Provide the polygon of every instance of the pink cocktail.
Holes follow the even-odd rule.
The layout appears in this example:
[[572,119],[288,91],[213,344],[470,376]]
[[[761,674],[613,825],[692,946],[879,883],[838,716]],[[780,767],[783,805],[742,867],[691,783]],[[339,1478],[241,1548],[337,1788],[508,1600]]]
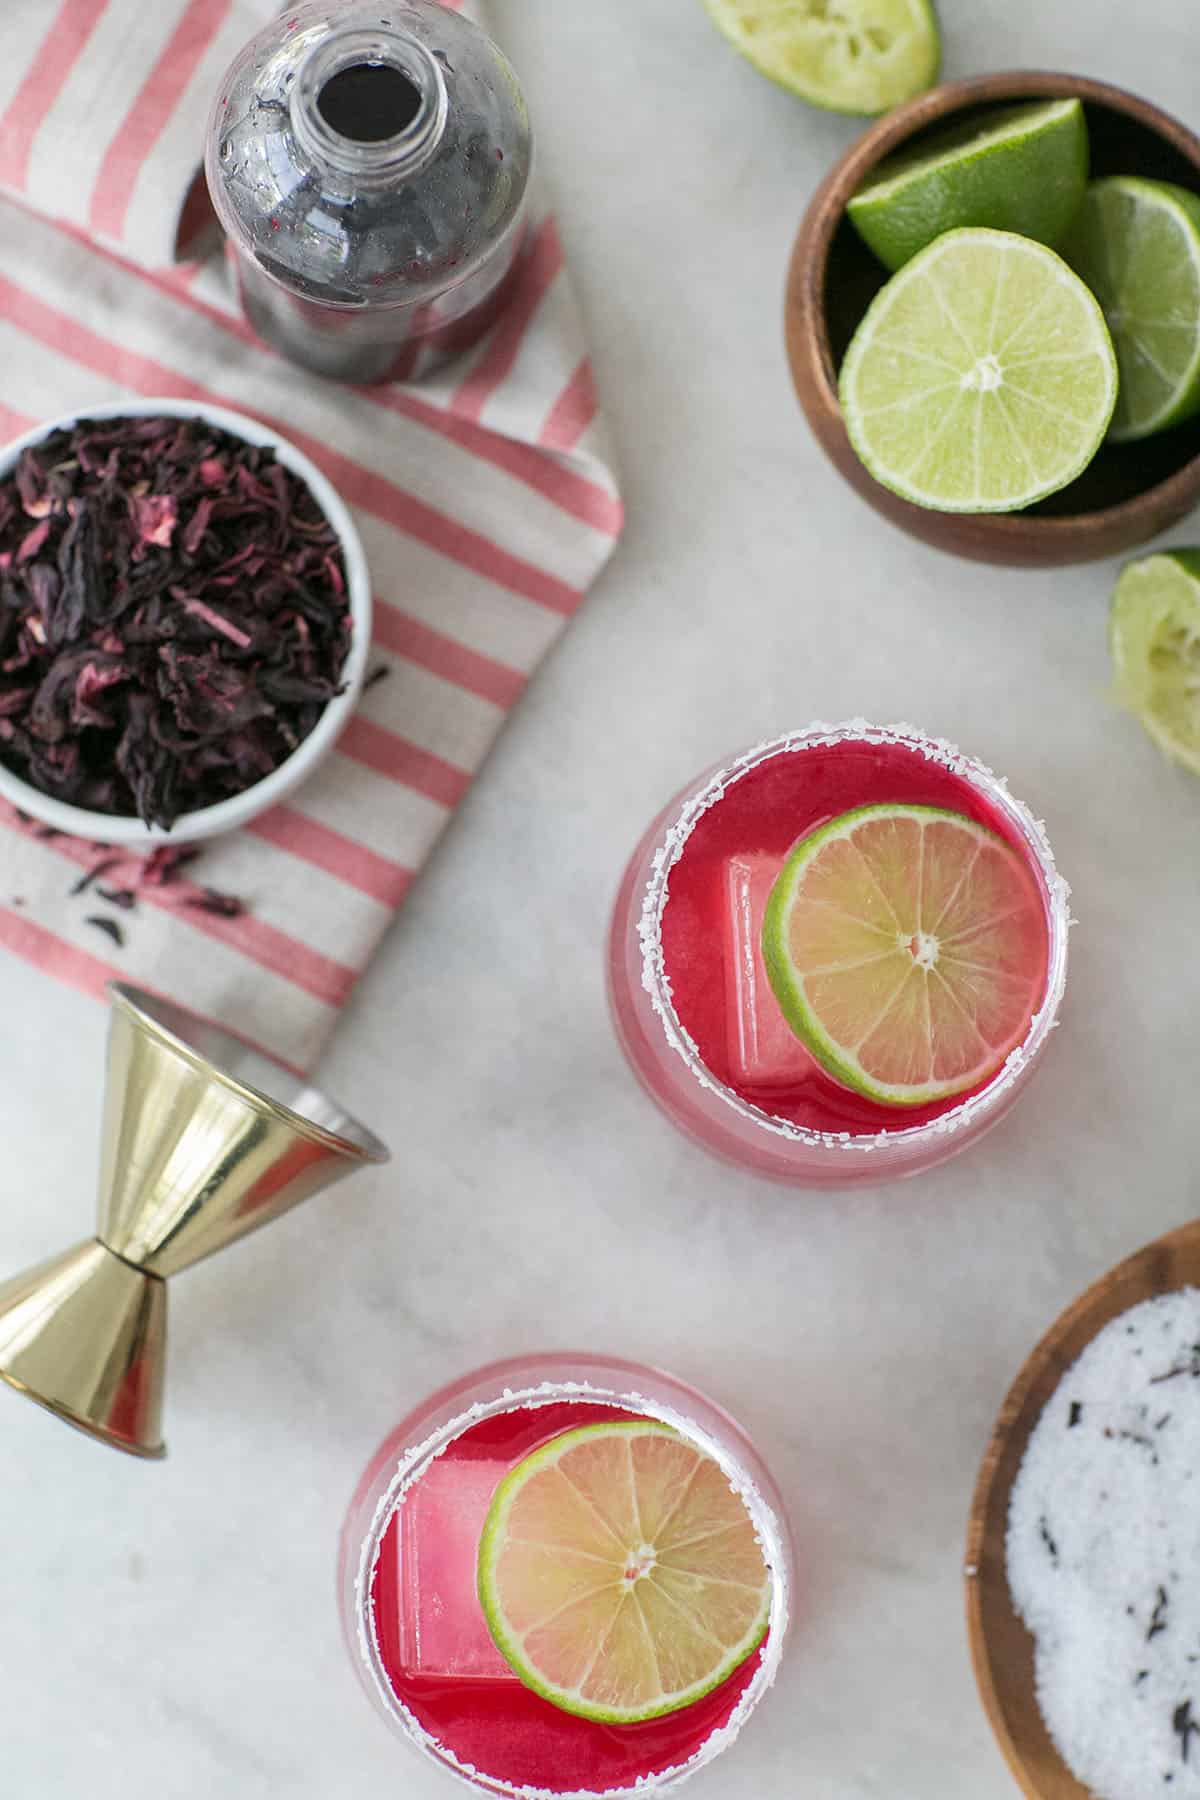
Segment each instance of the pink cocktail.
[[[839,726],[818,725],[758,747],[703,775],[656,817],[628,865],[614,907],[609,946],[609,991],[618,1037],[642,1084],[673,1121],[711,1151],[764,1176],[806,1186],[849,1186],[917,1173],[964,1148],[1004,1115],[1033,1073],[1056,1020],[1066,976],[1069,889],[1057,872],[1043,828],[997,776],[950,746],[905,727],[879,728],[857,721]],[[846,1086],[816,1060],[783,1017],[764,968],[761,941],[767,898],[792,847],[828,822],[855,809],[875,805],[932,807],[961,816],[1003,839],[1025,863],[1045,910],[1026,1030],[1001,1065],[973,1090],[911,1108],[884,1104]]]
[[[733,1421],[709,1400],[670,1376],[630,1363],[574,1353],[523,1358],[482,1369],[434,1396],[392,1432],[364,1473],[347,1516],[340,1547],[339,1594],[348,1647],[367,1693],[386,1719],[419,1749],[478,1789],[493,1794],[617,1795],[669,1788],[729,1746],[775,1676],[786,1634],[793,1576],[791,1550],[779,1494],[753,1446]],[[621,1419],[661,1421],[717,1462],[752,1520],[771,1581],[770,1625],[759,1647],[715,1689],[681,1710],[635,1724],[614,1725],[567,1713],[521,1683],[494,1644],[477,1593],[476,1573],[482,1530],[495,1492],[508,1473],[534,1450],[581,1426]]]

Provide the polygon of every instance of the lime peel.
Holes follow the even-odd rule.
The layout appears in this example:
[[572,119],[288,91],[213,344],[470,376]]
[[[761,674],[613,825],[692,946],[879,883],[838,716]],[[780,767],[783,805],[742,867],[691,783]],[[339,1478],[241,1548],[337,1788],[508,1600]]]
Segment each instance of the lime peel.
[[1069,99],[1011,106],[992,113],[972,124],[953,127],[915,148],[897,154],[880,163],[847,204],[847,215],[866,244],[894,272],[945,231],[972,226],[1011,231],[1051,246],[1061,241],[1086,196],[1089,156],[1087,125],[1080,100]]

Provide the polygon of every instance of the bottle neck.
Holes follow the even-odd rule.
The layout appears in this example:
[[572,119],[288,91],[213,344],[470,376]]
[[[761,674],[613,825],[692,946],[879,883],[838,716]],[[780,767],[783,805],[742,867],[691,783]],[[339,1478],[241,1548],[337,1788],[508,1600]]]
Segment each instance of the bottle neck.
[[297,143],[309,158],[350,178],[359,186],[387,186],[412,177],[430,160],[445,131],[449,102],[443,71],[436,57],[416,38],[399,30],[337,30],[313,48],[298,70],[290,101],[290,118]]

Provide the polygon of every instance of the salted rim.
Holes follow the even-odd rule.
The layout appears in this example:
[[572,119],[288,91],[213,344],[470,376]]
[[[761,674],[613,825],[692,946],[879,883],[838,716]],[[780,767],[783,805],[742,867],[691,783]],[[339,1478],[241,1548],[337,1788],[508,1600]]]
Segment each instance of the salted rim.
[[[895,1146],[916,1146],[967,1127],[987,1111],[1014,1085],[1056,1024],[1066,981],[1068,931],[1072,923],[1069,884],[1058,872],[1043,822],[1008,791],[1006,780],[947,741],[928,737],[904,722],[879,727],[859,718],[833,724],[819,722],[752,747],[716,773],[688,798],[653,853],[653,869],[644,893],[638,929],[642,958],[642,984],[671,1049],[679,1055],[695,1082],[747,1121],[784,1139],[820,1149],[865,1152]],[[669,896],[670,873],[680,860],[697,822],[739,779],[779,755],[855,741],[901,746],[918,752],[973,786],[1015,825],[1034,862],[1046,894],[1050,942],[1045,994],[1021,1044],[1015,1047],[989,1083],[955,1107],[921,1125],[863,1133],[817,1131],[776,1115],[744,1099],[712,1074],[675,1009],[662,941],[662,919]]]
[[[414,1745],[478,1788],[517,1800],[620,1800],[624,1796],[641,1796],[678,1784],[732,1745],[755,1706],[776,1678],[789,1623],[789,1593],[784,1529],[768,1501],[721,1442],[675,1407],[634,1390],[621,1391],[583,1381],[543,1382],[527,1387],[505,1387],[494,1400],[475,1402],[429,1436],[401,1452],[395,1472],[378,1504],[363,1542],[355,1578],[356,1632],[360,1655],[387,1712],[399,1720]],[[618,1789],[562,1791],[509,1782],[476,1769],[425,1728],[400,1699],[385,1672],[371,1600],[371,1588],[385,1532],[409,1490],[464,1431],[484,1419],[522,1409],[534,1410],[566,1400],[609,1405],[671,1425],[715,1460],[748,1511],[772,1582],[769,1624],[758,1667],[725,1724],[715,1729],[688,1760]]]

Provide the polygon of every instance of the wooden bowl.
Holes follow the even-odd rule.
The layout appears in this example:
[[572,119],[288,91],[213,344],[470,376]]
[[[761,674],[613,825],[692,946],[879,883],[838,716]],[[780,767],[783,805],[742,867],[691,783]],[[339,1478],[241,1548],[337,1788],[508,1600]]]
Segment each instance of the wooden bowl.
[[997,565],[1054,566],[1125,553],[1155,536],[1200,503],[1200,417],[1136,444],[1104,446],[1084,474],[1065,489],[1019,514],[950,514],[916,507],[876,482],[853,451],[839,409],[836,372],[854,331],[889,274],[861,241],[844,213],[848,201],[878,162],[898,149],[911,147],[933,132],[986,112],[996,102],[1079,97],[1086,107],[1093,175],[1126,174],[1168,180],[1200,192],[1200,140],[1176,120],[1145,100],[1098,81],[1057,73],[1008,72],[942,85],[880,120],[838,161],[815,195],[800,228],[789,267],[785,318],[787,347],[796,393],[819,442],[844,477],[882,514],[907,532],[943,550]]
[[1006,1576],[1006,1538],[1010,1496],[1031,1434],[1059,1382],[1090,1342],[1113,1319],[1140,1302],[1188,1286],[1200,1286],[1200,1224],[1192,1224],[1155,1241],[1103,1276],[1064,1312],[1029,1357],[1006,1397],[981,1466],[968,1527],[965,1573],[967,1621],[971,1655],[983,1704],[1011,1770],[1029,1800],[1092,1800],[1091,1792],[1070,1772],[1048,1735],[1035,1694],[1034,1641],[1014,1608]]

